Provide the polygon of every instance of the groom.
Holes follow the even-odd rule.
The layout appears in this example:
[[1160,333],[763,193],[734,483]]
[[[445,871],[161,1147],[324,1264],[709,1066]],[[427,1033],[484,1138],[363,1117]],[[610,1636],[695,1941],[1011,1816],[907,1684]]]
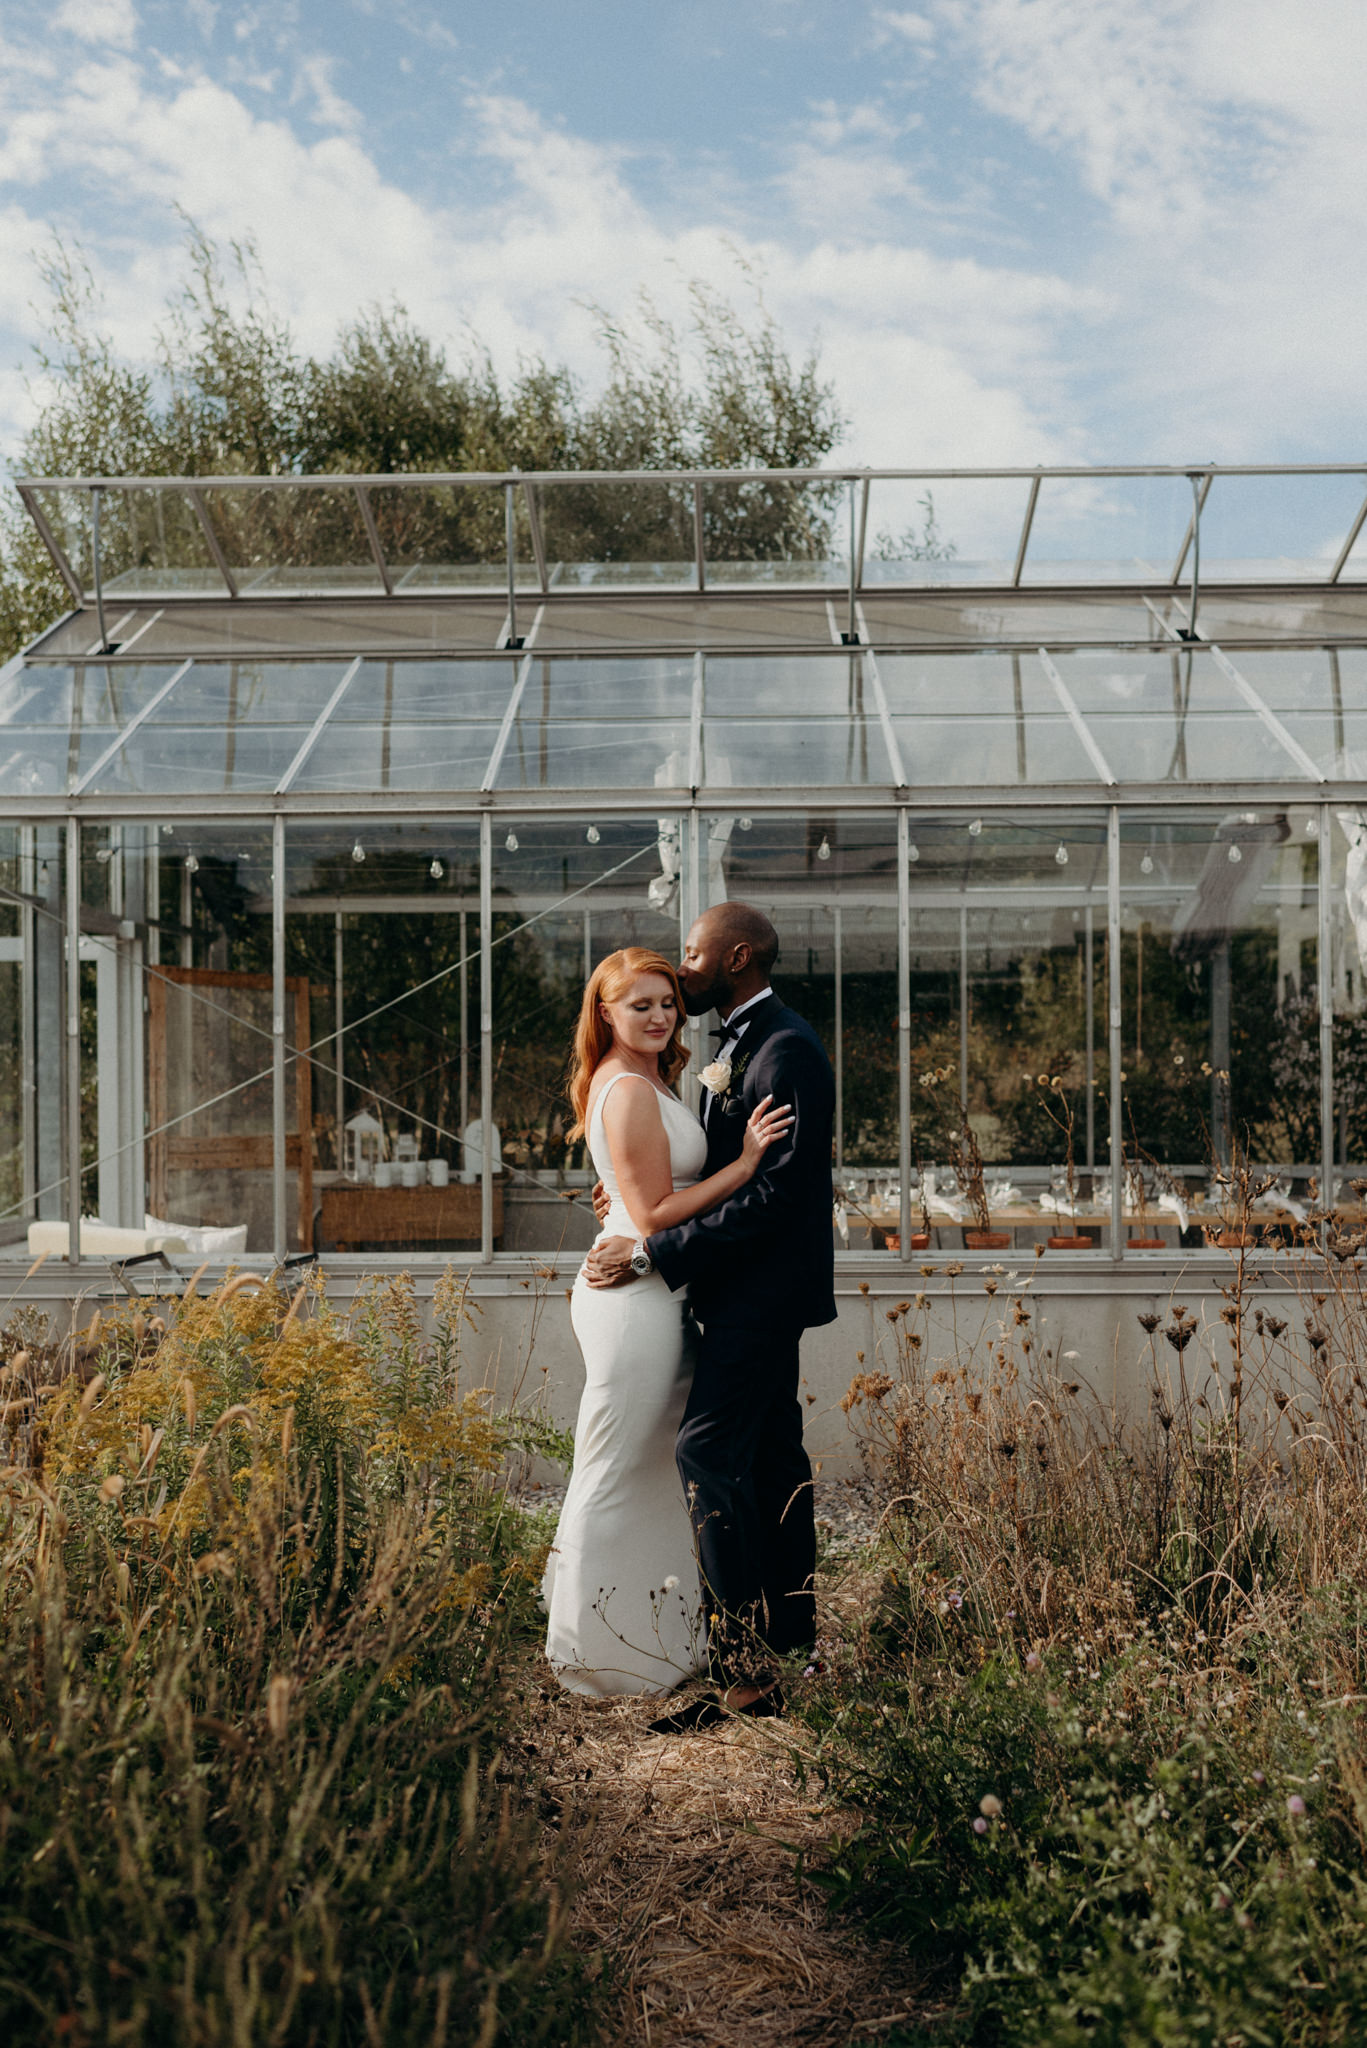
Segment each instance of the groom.
[[[687,1284],[698,1331],[694,1378],[675,1453],[695,1525],[708,1619],[710,1667],[727,1711],[759,1715],[779,1712],[782,1704],[770,1659],[813,1645],[815,1540],[810,1466],[804,1449],[798,1383],[800,1333],[834,1320],[831,1150],[834,1097],[833,1072],[814,1030],[768,986],[780,942],[769,919],[748,904],[724,903],[706,911],[689,931],[679,977],[689,1015],[715,1009],[721,1021],[714,1060],[703,1073],[708,1175],[739,1157],[747,1117],[766,1094],[794,1111],[792,1130],[769,1150],[753,1178],[715,1209],[645,1239],[606,1238],[588,1255],[587,1275],[594,1286],[621,1286],[654,1266],[673,1290]],[[705,1699],[653,1727],[673,1733],[721,1719],[719,1706]]]

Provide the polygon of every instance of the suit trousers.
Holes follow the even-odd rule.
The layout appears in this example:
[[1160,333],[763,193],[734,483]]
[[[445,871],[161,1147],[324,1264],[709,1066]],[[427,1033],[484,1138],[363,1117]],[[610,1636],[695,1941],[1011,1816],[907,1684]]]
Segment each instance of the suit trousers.
[[798,1392],[800,1327],[736,1327],[714,1316],[698,1329],[694,1377],[675,1452],[695,1530],[708,1625],[709,1659],[714,1680],[724,1685],[767,1679],[766,1658],[810,1648],[815,1641],[815,1535],[811,1468],[802,1442],[803,1416]]

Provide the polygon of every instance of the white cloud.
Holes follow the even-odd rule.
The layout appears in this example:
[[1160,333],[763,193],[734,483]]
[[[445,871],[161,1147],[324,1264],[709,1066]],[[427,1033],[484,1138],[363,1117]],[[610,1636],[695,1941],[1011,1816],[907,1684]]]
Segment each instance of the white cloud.
[[936,32],[934,23],[925,15],[909,10],[874,9],[873,18],[876,31],[881,31],[880,41],[891,37],[899,37],[913,44],[927,45],[934,40]]
[[122,48],[132,47],[139,23],[131,0],[62,0],[51,19],[53,27],[87,42],[107,44]]

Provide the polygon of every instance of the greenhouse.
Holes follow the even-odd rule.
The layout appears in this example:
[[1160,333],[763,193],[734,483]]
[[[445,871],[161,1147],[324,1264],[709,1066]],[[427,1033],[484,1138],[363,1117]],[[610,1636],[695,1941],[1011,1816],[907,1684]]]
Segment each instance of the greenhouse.
[[[783,941],[776,985],[821,1030],[838,1077],[833,1230],[847,1272],[914,1270],[927,1247],[1034,1251],[1093,1270],[1208,1258],[1235,1227],[1270,1251],[1314,1229],[1330,1203],[1351,1221],[1367,1154],[1367,467],[23,480],[19,493],[70,596],[68,613],[0,672],[0,1258],[94,1264],[146,1251],[259,1263],[318,1253],[339,1269],[460,1260],[508,1273],[590,1242],[589,1163],[568,1135],[565,1060],[585,975],[623,943],[676,951],[697,911],[728,896],[763,906]],[[1227,1168],[1256,1167],[1254,1220],[1233,1214]]]

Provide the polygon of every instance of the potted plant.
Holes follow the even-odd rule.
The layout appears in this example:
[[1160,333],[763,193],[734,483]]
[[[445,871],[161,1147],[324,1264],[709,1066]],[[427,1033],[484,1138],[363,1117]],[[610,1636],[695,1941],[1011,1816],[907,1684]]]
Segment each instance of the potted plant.
[[1062,1073],[1038,1075],[1034,1082],[1041,1104],[1049,1118],[1063,1134],[1065,1142],[1065,1162],[1069,1232],[1060,1231],[1048,1236],[1047,1245],[1052,1249],[1080,1251],[1094,1249],[1095,1239],[1090,1235],[1078,1231],[1076,1221],[1076,1166],[1074,1145],[1076,1114],[1071,1097],[1063,1084]]
[[[975,1223],[964,1228],[965,1249],[980,1251],[1007,1249],[1012,1241],[1010,1231],[993,1230],[985,1185],[983,1163],[978,1138],[970,1122],[967,1103],[956,1090],[952,1098],[953,1113],[945,1118],[951,1162],[957,1177],[960,1192],[968,1202]],[[938,1099],[938,1091],[952,1075],[953,1068],[946,1066],[921,1074],[921,1084]],[[922,1194],[922,1214],[928,1240],[929,1217]]]

